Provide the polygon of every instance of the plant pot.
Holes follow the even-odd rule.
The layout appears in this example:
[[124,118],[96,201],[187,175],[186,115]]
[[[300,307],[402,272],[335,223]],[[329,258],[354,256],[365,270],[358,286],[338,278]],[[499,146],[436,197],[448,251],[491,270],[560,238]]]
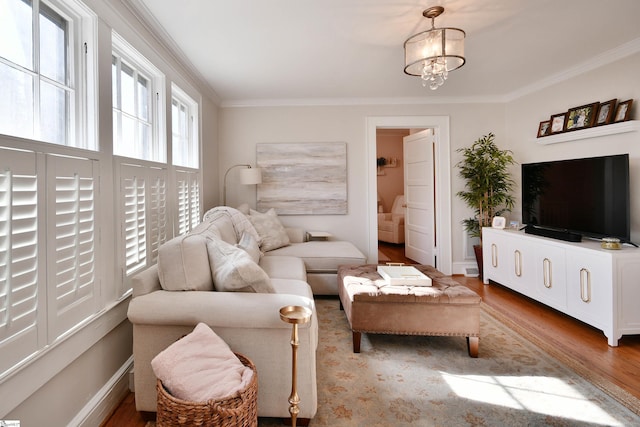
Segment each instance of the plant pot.
[[482,245],[474,245],[473,247],[475,256],[477,263],[479,275],[479,279],[483,280],[483,258]]

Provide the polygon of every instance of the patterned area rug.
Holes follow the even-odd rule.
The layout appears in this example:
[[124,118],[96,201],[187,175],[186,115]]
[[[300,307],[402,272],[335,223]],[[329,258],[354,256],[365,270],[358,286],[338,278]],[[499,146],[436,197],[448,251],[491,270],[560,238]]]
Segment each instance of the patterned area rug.
[[[468,357],[465,338],[379,335],[363,334],[360,355],[352,352],[351,331],[337,299],[316,299],[320,326],[320,339],[318,351],[318,411],[310,426],[544,426],[619,426],[640,425],[640,401],[618,389],[616,393],[634,412],[593,384],[491,315],[489,306],[483,305],[479,359]],[[283,425],[278,420],[260,419],[260,426]],[[610,392],[617,387],[609,386]]]
[[[554,358],[541,349],[545,343],[534,343],[506,325],[519,329],[511,322],[484,305],[481,317],[481,333],[479,359],[468,357],[465,338],[379,335],[362,334],[361,354],[353,354],[351,335],[344,312],[339,311],[339,300],[318,298],[316,302],[320,325],[317,374],[318,384],[318,411],[309,426],[365,426],[369,427],[412,426],[621,426],[640,425],[640,401],[616,386],[589,375],[588,368],[573,366],[569,356]],[[259,425],[263,427],[282,426],[282,420],[260,418]],[[290,390],[286,390],[283,405],[288,406],[286,400]]]

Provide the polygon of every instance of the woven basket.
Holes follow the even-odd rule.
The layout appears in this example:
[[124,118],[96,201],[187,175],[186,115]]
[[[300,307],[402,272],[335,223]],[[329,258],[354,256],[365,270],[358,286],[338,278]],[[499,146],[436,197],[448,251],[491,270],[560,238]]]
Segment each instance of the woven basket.
[[204,402],[194,402],[182,400],[170,395],[160,380],[157,380],[157,414],[156,423],[157,427],[182,426],[229,427],[257,427],[258,423],[257,410],[257,392],[258,386],[256,369],[253,363],[243,355],[235,353],[238,358],[243,364],[253,370],[253,376],[249,385],[242,391],[226,398]]

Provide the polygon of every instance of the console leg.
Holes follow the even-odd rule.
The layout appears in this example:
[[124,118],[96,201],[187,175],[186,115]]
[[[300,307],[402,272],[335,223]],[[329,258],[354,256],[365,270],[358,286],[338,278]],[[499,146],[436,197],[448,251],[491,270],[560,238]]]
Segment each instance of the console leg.
[[479,347],[479,337],[467,337],[467,343],[469,356],[473,358],[477,358],[478,357]]

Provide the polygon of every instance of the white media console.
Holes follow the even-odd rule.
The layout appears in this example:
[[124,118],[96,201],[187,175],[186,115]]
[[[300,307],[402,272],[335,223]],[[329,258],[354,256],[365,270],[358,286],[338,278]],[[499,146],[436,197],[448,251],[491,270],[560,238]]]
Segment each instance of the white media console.
[[619,250],[606,250],[601,248],[599,241],[585,240],[581,242],[568,242],[527,234],[522,231],[505,229],[483,228],[483,278],[485,284],[494,281],[603,331],[610,346],[617,346],[622,335],[640,334],[640,249],[625,245]]

